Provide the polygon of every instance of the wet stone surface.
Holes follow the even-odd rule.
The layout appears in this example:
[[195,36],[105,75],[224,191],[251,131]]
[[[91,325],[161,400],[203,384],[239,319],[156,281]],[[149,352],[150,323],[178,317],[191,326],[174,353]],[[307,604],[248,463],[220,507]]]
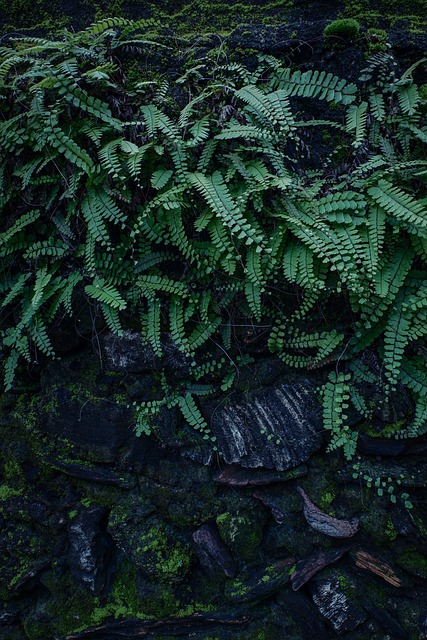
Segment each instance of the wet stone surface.
[[239,463],[243,467],[255,468],[260,467],[281,471],[295,467],[309,458],[321,445],[320,433],[322,426],[320,406],[314,396],[314,384],[309,380],[302,380],[293,384],[283,383],[269,388],[232,398],[229,404],[216,406],[212,403],[206,403],[205,408],[209,415],[212,430],[217,438],[219,451],[227,464]]

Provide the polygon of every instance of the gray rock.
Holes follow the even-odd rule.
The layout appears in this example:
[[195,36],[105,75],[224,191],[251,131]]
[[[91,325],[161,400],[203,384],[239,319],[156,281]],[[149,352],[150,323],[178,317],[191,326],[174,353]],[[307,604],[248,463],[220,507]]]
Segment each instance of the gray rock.
[[43,413],[42,428],[49,433],[64,439],[77,446],[76,457],[87,457],[102,463],[116,462],[119,451],[124,445],[132,432],[130,427],[133,423],[133,410],[127,406],[127,402],[123,395],[120,376],[104,374],[101,370],[98,358],[89,352],[85,352],[60,363],[55,361],[49,364],[42,376],[42,389]]
[[156,370],[163,368],[176,371],[187,372],[192,360],[181,353],[170,337],[166,337],[162,342],[163,357],[156,356],[151,346],[143,343],[139,332],[126,329],[120,337],[111,333],[107,333],[101,337],[101,348],[104,362],[107,369],[115,372],[140,373]]
[[66,439],[79,447],[81,451],[90,453],[91,459],[104,463],[116,462],[118,456],[118,452],[125,444],[131,433],[131,411],[125,407],[119,406],[108,399],[79,400],[74,398],[64,389],[58,389],[55,393],[58,405],[54,413],[48,416],[44,426],[49,433]]
[[112,540],[101,524],[107,514],[103,508],[97,506],[93,506],[80,512],[70,524],[69,529],[69,539],[70,545],[68,553],[68,561],[72,574],[79,584],[86,587],[94,594],[100,594],[105,586],[108,575],[108,565],[112,550]]
[[405,631],[395,618],[386,611],[384,607],[381,608],[369,602],[365,606],[366,609],[372,617],[379,623],[382,628],[390,634],[393,639],[398,640],[405,640],[407,636]]
[[218,441],[218,448],[225,462],[229,464],[237,463],[244,467],[262,467],[281,471],[294,467],[307,460],[321,445],[320,433],[322,426],[320,403],[316,400],[314,383],[305,379],[291,383],[282,383],[270,388],[248,393],[247,395],[236,394],[229,404],[216,405],[212,402],[205,403],[205,409],[210,415],[211,428]]
[[223,542],[215,526],[210,524],[203,525],[193,533],[193,538],[195,545],[195,549],[201,563],[210,575],[214,576],[219,572],[223,573],[226,577],[231,578],[235,575],[236,570],[236,566],[230,552]]
[[322,616],[329,621],[335,631],[339,634],[353,630],[359,625],[366,620],[366,614],[356,605],[352,603],[343,591],[339,581],[338,577],[331,576],[317,580],[313,585],[312,590],[312,596],[314,602]]
[[330,640],[330,634],[326,629],[323,620],[321,619],[315,606],[309,598],[303,593],[290,592],[287,588],[277,594],[276,598],[281,610],[285,610],[294,622],[301,634],[300,638],[305,639],[326,640]]
[[120,337],[112,333],[106,333],[101,338],[101,347],[106,369],[117,372],[138,373],[154,370],[159,361],[151,346],[147,346],[142,344],[141,334],[135,331],[127,330]]

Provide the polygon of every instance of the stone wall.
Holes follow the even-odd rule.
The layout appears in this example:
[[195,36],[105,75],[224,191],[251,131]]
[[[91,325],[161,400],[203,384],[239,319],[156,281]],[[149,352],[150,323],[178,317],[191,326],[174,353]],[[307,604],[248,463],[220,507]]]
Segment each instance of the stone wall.
[[[333,638],[363,639],[427,637],[427,533],[425,440],[395,443],[365,435],[360,442],[358,471],[337,454],[325,454],[316,389],[319,378],[296,377],[275,360],[262,358],[242,373],[238,392],[208,400],[202,408],[219,440],[220,454],[216,454],[175,414],[165,414],[151,438],[133,436],[131,400],[149,398],[156,392],[156,362],[130,332],[121,340],[108,334],[101,338],[101,355],[84,345],[42,369],[40,379],[26,380],[14,394],[2,397],[0,517],[1,579],[0,637],[9,640],[46,640],[56,638],[187,638],[214,639]],[[171,349],[164,363],[182,373],[184,364]],[[369,484],[368,477],[384,479],[384,495]],[[408,492],[414,508],[406,508],[400,494]],[[397,498],[395,504],[387,497],[390,486]]]

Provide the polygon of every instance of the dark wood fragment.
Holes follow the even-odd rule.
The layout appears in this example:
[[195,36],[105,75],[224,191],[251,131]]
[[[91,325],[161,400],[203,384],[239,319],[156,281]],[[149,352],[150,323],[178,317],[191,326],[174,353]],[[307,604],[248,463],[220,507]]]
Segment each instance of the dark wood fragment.
[[314,529],[328,536],[338,538],[346,538],[351,537],[357,532],[359,519],[355,518],[349,521],[345,520],[341,520],[328,515],[316,506],[310,499],[306,493],[301,487],[297,487],[297,491],[302,497],[304,504],[304,515],[309,525]]
[[291,582],[293,590],[296,591],[313,577],[318,571],[340,559],[346,552],[350,550],[351,546],[347,546],[327,552],[321,550],[304,559],[298,561],[295,572],[291,576]]
[[393,586],[397,587],[401,587],[402,583],[389,564],[379,559],[364,551],[361,550],[355,553],[355,562],[357,567],[368,570],[377,575]]
[[45,461],[54,468],[69,476],[92,482],[100,483],[108,485],[114,485],[126,488],[130,488],[133,486],[134,482],[127,478],[118,475],[112,470],[75,463],[67,463],[51,458],[46,458]]
[[249,488],[267,485],[279,482],[284,482],[306,475],[308,469],[304,464],[289,470],[282,472],[273,470],[259,469],[251,469],[242,467],[238,465],[229,465],[219,472],[215,478],[216,483],[222,485],[227,485],[237,487]]
[[223,542],[215,525],[211,524],[204,524],[192,534],[195,545],[195,549],[201,563],[212,577],[219,571],[229,578],[234,577],[236,570],[236,566],[229,550]]

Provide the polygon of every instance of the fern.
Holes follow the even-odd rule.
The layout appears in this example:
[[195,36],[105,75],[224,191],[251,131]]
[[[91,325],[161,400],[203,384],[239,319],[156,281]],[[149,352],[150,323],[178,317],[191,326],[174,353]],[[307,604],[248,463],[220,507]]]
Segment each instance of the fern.
[[95,299],[100,301],[105,305],[114,309],[122,310],[126,308],[126,302],[115,287],[107,283],[102,279],[95,279],[92,285],[85,286],[85,290],[86,294]]
[[357,442],[357,432],[351,431],[346,421],[348,417],[346,412],[349,407],[349,402],[351,395],[351,387],[350,385],[351,375],[342,373],[331,373],[328,377],[328,381],[322,389],[322,395],[324,427],[331,432],[331,440],[328,449],[332,450],[342,446],[346,458],[351,459],[354,454]]
[[220,172],[217,172],[211,176],[206,176],[200,173],[189,174],[188,179],[202,195],[206,200],[207,203],[212,209],[221,219],[224,224],[229,227],[232,233],[236,234],[238,239],[245,239],[246,244],[250,245],[255,242],[259,246],[263,246],[264,240],[257,228],[254,228],[243,216],[234,202]]
[[184,396],[180,396],[178,402],[179,407],[185,420],[194,428],[203,434],[203,438],[212,442],[215,442],[215,436],[211,435],[207,424],[196,404],[191,394],[188,393]]
[[[330,435],[330,449],[342,447],[347,458],[354,453],[357,437],[345,418],[350,401],[364,418],[370,415],[363,385],[375,385],[386,395],[399,383],[407,389],[416,407],[411,425],[401,431],[405,437],[425,432],[425,352],[427,329],[427,257],[425,129],[423,103],[413,78],[415,65],[399,78],[391,55],[381,53],[368,62],[358,85],[323,71],[295,71],[273,56],[259,56],[258,65],[250,70],[239,64],[219,66],[206,60],[176,81],[143,79],[135,83],[128,72],[153,47],[166,46],[150,38],[153,21],[133,21],[105,18],[81,33],[64,32],[59,41],[27,37],[9,41],[0,49],[0,74],[3,96],[0,129],[0,230],[2,338],[6,385],[10,389],[19,360],[37,360],[40,353],[52,358],[51,329],[84,305],[98,309],[98,325],[120,335],[129,326],[136,327],[160,359],[166,333],[191,361],[188,380],[173,380],[160,370],[163,398],[136,403],[136,432],[150,434],[160,411],[179,406],[185,420],[207,438],[211,437],[195,396],[231,391],[245,362],[239,355],[247,346],[263,358],[269,349],[290,366],[305,369],[333,367],[323,391],[324,423]],[[330,129],[341,138],[326,163],[318,158],[318,143]],[[334,104],[326,116],[302,112],[306,105],[319,106],[319,100]]]
[[354,141],[351,143],[355,148],[359,147],[365,138],[366,122],[366,118],[368,103],[364,102],[357,106],[353,105],[348,109],[346,119],[346,131],[350,132],[354,131],[355,135]]
[[416,200],[409,194],[398,187],[392,186],[388,181],[380,180],[377,187],[369,187],[368,193],[378,205],[379,205],[388,213],[405,222],[409,223],[417,229],[421,230],[424,234],[424,230],[427,225],[427,220],[426,209],[424,205]]

